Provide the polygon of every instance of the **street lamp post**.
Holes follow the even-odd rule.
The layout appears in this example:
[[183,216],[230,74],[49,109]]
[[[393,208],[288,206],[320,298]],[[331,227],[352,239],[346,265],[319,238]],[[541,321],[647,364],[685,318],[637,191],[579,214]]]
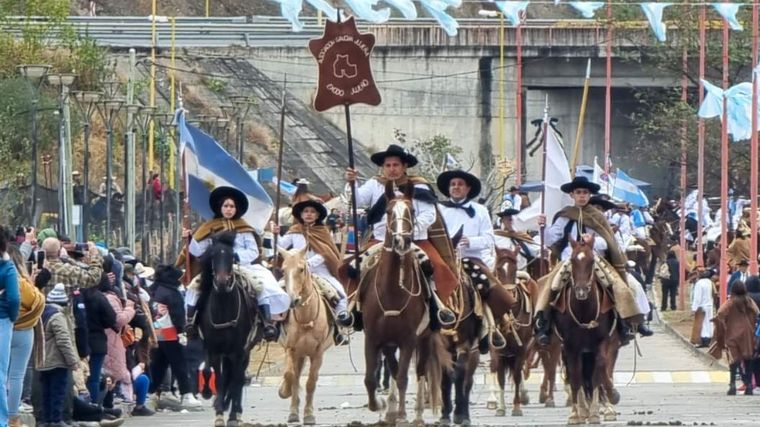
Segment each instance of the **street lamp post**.
[[244,121],[250,110],[251,105],[250,98],[240,95],[238,96],[233,96],[229,98],[234,108],[234,113],[236,124],[236,147],[239,163],[243,164],[244,148],[244,140],[243,133]]
[[37,183],[38,163],[37,148],[38,150],[37,133],[37,110],[39,99],[39,89],[44,77],[50,69],[51,65],[31,64],[24,64],[17,67],[29,87],[32,97],[31,102],[32,106],[31,111],[31,125],[32,165],[31,176],[32,174],[30,212],[31,224],[36,227],[37,223]]
[[88,241],[89,205],[89,159],[90,155],[89,148],[89,143],[91,132],[91,124],[92,116],[96,109],[96,104],[102,96],[102,92],[88,91],[73,92],[74,98],[83,118],[84,144],[83,167],[83,194],[81,214],[81,219],[82,237],[83,241]]
[[59,215],[58,220],[59,232],[69,237],[73,229],[73,189],[71,179],[71,152],[70,127],[68,123],[70,119],[69,102],[69,89],[76,78],[76,74],[56,74],[47,74],[47,79],[50,86],[57,88],[59,92],[59,156],[58,187]]
[[[106,223],[104,240],[106,247],[109,247],[111,232],[111,221],[112,201],[113,193],[112,189],[113,181],[113,146],[114,142],[113,135],[113,126],[117,119],[120,111],[124,103],[123,99],[115,97],[110,97],[97,103],[97,108],[100,115],[106,125],[107,136],[106,163]],[[112,96],[116,93],[111,90],[106,92]]]
[[160,168],[160,173],[162,189],[162,196],[160,202],[160,212],[159,231],[160,257],[162,262],[165,262],[164,220],[166,212],[165,213],[164,193],[163,189],[166,187],[165,166],[165,162],[167,150],[167,136],[173,120],[174,115],[169,113],[163,113],[159,114],[154,114],[153,117],[154,122],[158,125],[161,146],[159,150]]
[[137,114],[142,106],[139,104],[127,104],[127,124],[126,128],[124,158],[125,163],[124,190],[126,193],[125,202],[125,229],[126,245],[130,250],[134,250],[135,238],[135,227],[136,223],[135,212],[135,148],[134,137],[138,119]]
[[149,210],[149,196],[151,189],[147,187],[148,179],[147,175],[148,161],[147,154],[148,138],[148,134],[153,115],[155,111],[155,107],[148,106],[140,108],[137,122],[141,135],[142,140],[141,151],[142,175],[143,202],[141,244],[142,259],[147,261],[149,258],[149,240],[150,231],[147,218]]

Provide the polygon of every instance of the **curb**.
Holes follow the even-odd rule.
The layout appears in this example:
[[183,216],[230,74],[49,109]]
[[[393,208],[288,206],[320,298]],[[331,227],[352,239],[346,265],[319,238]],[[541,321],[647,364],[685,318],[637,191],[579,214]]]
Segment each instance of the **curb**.
[[659,311],[657,315],[659,322],[668,333],[678,339],[693,353],[711,367],[716,366],[724,370],[728,371],[729,367],[721,361],[715,359],[707,353],[702,351],[691,343],[690,340],[682,335],[668,324],[665,320],[659,317]]

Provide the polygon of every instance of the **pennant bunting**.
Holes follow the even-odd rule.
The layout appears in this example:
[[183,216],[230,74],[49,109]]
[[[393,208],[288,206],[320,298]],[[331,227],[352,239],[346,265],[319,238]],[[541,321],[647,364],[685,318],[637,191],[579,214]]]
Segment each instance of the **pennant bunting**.
[[595,12],[605,4],[604,2],[578,1],[575,1],[567,3],[572,7],[578,11],[584,18],[589,19],[594,18]]
[[743,31],[743,26],[739,22],[736,17],[736,15],[741,4],[731,3],[713,3],[712,5],[715,10],[728,22],[731,29],[735,31]]
[[530,2],[528,1],[496,1],[495,3],[497,7],[510,22],[512,26],[519,26],[522,22],[522,18]]
[[445,11],[450,6],[455,6],[457,2],[450,0],[418,0],[425,10],[435,19],[436,19],[446,33],[450,36],[454,36],[458,33],[459,23]]
[[658,41],[662,42],[666,42],[666,26],[662,21],[663,12],[665,8],[672,5],[671,3],[642,3],[641,6],[643,12],[647,18],[650,24],[650,26],[654,34]]
[[373,7],[377,4],[379,0],[345,0],[354,13],[360,18],[370,22],[378,24],[387,22],[390,17],[390,8],[384,8],[376,11]]

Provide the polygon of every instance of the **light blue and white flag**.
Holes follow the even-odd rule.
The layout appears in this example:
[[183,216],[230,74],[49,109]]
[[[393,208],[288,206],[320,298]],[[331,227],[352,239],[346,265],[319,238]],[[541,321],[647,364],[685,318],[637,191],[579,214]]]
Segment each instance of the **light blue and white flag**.
[[495,3],[497,7],[509,21],[513,27],[519,26],[521,23],[526,10],[530,2],[528,1],[496,1]]
[[386,23],[390,17],[390,8],[384,8],[377,10],[373,8],[378,2],[380,0],[345,0],[353,12],[360,18],[373,23]]
[[699,117],[706,118],[720,117],[722,121],[723,107],[723,97],[726,96],[728,133],[732,136],[733,141],[737,141],[750,139],[752,134],[751,118],[752,102],[752,84],[748,82],[743,82],[731,87],[724,92],[721,88],[714,85],[705,80],[701,80],[707,93],[698,112]]
[[186,183],[186,189],[191,209],[207,220],[215,217],[209,204],[209,196],[212,190],[221,186],[227,186],[235,188],[241,191],[246,195],[249,205],[248,210],[242,218],[257,231],[262,231],[269,220],[273,209],[273,202],[262,186],[220,145],[210,136],[194,126],[187,123],[183,113],[179,112],[177,116],[177,124],[180,137],[181,151],[185,155]]
[[277,177],[272,177],[272,181],[276,186],[279,182],[279,186],[282,192],[286,194],[291,196],[295,194],[297,189],[297,185],[295,185],[289,182],[285,181],[280,182],[278,181]]
[[595,12],[605,4],[604,2],[582,1],[575,1],[567,3],[572,7],[578,11],[584,18],[589,19],[594,18]]
[[400,11],[404,18],[408,20],[413,20],[417,18],[417,11],[415,6],[411,0],[384,0],[384,2],[396,9]]
[[662,42],[666,41],[666,26],[662,21],[662,17],[664,9],[672,5],[671,3],[642,3],[641,6],[643,12],[646,16],[650,24],[650,26],[658,41]]
[[418,0],[423,7],[439,24],[449,36],[454,36],[458,34],[459,23],[445,10],[450,6],[457,7],[461,4],[461,0]]
[[731,3],[713,3],[712,5],[715,10],[728,22],[731,29],[737,31],[743,31],[743,26],[739,22],[736,17],[736,15],[741,4]]
[[[291,24],[292,30],[298,32],[302,30],[304,26],[299,18],[303,5],[303,0],[271,0],[280,4],[280,8],[281,16],[288,20]],[[324,0],[305,0],[312,6],[323,13],[330,21],[336,21],[338,13],[336,9],[329,4]]]
[[616,176],[614,182],[613,192],[612,197],[616,199],[624,201],[638,207],[648,206],[649,202],[648,199],[642,190],[632,181],[630,177],[621,170],[617,168]]

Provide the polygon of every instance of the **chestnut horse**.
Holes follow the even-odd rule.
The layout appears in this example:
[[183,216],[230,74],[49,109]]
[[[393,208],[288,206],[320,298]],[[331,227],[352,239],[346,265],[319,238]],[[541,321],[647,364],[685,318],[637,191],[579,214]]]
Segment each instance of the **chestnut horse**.
[[[396,197],[391,181],[386,186],[385,196],[387,201],[387,229],[383,246],[376,265],[364,273],[359,290],[358,299],[363,315],[365,342],[365,385],[368,395],[368,408],[374,412],[385,408],[385,402],[376,396],[378,385],[377,371],[381,353],[388,359],[393,380],[386,417],[387,422],[406,421],[406,393],[408,382],[408,370],[414,356],[416,356],[417,391],[415,409],[415,422],[422,423],[427,389],[430,393],[429,400],[434,411],[440,406],[442,371],[449,368],[449,356],[439,332],[430,330],[429,306],[430,290],[416,256],[413,242],[414,224],[412,201],[414,188],[410,184],[402,197]],[[396,359],[395,354],[398,349],[400,356]],[[394,400],[397,387],[398,399]]]
[[282,258],[282,269],[285,289],[293,302],[285,326],[285,336],[284,345],[286,356],[286,367],[283,376],[283,382],[279,389],[279,396],[284,399],[291,398],[290,412],[288,419],[289,423],[299,422],[299,384],[302,371],[307,358],[309,359],[309,371],[306,388],[303,425],[312,425],[316,423],[313,406],[313,400],[320,369],[325,351],[332,345],[332,328],[328,304],[322,297],[314,282],[306,262],[307,246],[300,250],[286,250],[279,248],[278,252]]
[[515,387],[512,416],[523,416],[521,404],[529,404],[528,392],[523,388],[523,369],[529,349],[532,344],[533,336],[532,318],[534,310],[533,304],[537,296],[538,290],[536,282],[532,279],[528,280],[524,290],[518,281],[517,263],[520,247],[516,246],[512,249],[496,249],[496,272],[501,284],[511,295],[514,302],[504,314],[497,319],[498,326],[506,341],[506,346],[500,350],[492,349],[491,354],[491,371],[496,373],[500,390],[497,405],[497,415],[503,417],[506,413],[505,398],[506,374],[511,373]]
[[615,314],[606,291],[598,281],[594,273],[595,257],[592,237],[590,242],[577,242],[571,239],[570,278],[569,286],[562,291],[556,304],[555,323],[556,331],[562,341],[562,355],[571,389],[572,409],[567,424],[600,423],[600,393],[610,381],[610,375],[608,369],[608,348],[610,337],[615,331]]

